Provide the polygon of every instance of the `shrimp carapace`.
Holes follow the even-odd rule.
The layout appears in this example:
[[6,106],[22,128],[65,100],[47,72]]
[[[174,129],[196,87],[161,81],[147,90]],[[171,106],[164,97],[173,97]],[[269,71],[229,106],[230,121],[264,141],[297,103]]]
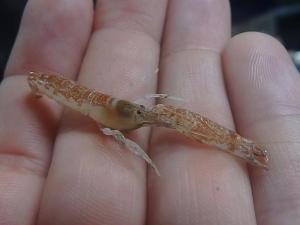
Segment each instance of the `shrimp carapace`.
[[190,111],[172,106],[159,104],[152,107],[152,111],[157,113],[163,126],[176,130],[180,132],[184,135],[188,137],[196,140],[202,143],[227,152],[235,155],[243,159],[247,162],[253,165],[267,169],[267,166],[260,161],[255,158],[257,157],[262,157],[264,163],[268,163],[269,159],[268,160],[269,155],[267,151],[260,146],[255,142],[245,138],[241,136],[235,132],[204,117],[200,115]]

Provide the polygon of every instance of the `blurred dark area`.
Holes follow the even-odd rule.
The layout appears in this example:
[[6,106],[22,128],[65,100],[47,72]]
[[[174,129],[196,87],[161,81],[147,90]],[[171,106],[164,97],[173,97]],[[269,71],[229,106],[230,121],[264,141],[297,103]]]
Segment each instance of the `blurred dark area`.
[[0,0],[0,82],[2,81],[4,69],[5,69],[7,61],[13,45],[19,28],[20,22],[24,8],[26,4],[27,0]]
[[[232,22],[233,26],[232,31],[233,35],[247,31],[257,31],[269,34],[280,40],[285,47],[286,47],[300,72],[300,0],[230,0],[232,12]],[[26,4],[27,0],[0,0],[0,81],[1,81],[8,58],[16,37],[24,8]]]

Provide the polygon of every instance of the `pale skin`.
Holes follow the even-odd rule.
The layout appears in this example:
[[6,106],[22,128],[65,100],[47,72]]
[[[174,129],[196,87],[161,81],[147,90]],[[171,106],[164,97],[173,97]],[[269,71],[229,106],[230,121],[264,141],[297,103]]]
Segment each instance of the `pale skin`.
[[[0,223],[18,224],[223,224],[296,224],[300,219],[299,165],[300,161],[299,144],[295,141],[300,134],[300,78],[285,50],[277,41],[266,35],[255,33],[246,33],[230,39],[230,18],[229,3],[223,0],[205,1],[170,1],[167,9],[167,1],[117,1],[98,1],[93,15],[92,1],[73,0],[64,2],[58,1],[30,0],[25,11],[19,34],[10,58],[0,90]],[[158,91],[189,100],[184,107],[238,132],[242,135],[264,145],[271,155],[269,171],[247,165],[241,160],[193,141],[169,129],[157,128],[153,129],[143,128],[133,132],[128,136],[145,150],[160,170],[163,178],[159,178],[141,158],[134,155],[100,132],[98,126],[90,119],[70,110],[65,110],[55,102],[46,98],[35,100],[25,79],[29,70],[47,71],[64,75],[96,90],[117,96],[133,82],[152,73],[159,67],[158,82],[152,78],[148,82],[135,84],[125,97],[129,100],[137,99],[147,94],[156,92],[158,83]]]

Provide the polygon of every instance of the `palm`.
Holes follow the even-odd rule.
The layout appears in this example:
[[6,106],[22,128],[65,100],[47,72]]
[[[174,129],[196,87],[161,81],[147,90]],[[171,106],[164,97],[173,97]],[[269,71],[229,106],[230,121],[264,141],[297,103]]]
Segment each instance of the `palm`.
[[284,49],[272,38],[259,34],[244,34],[230,40],[230,15],[228,3],[221,1],[170,1],[167,9],[167,1],[134,1],[130,4],[126,1],[98,1],[94,17],[91,1],[72,0],[59,5],[54,1],[30,1],[25,11],[19,34],[6,71],[6,80],[2,83],[0,105],[3,110],[0,115],[3,124],[0,128],[2,145],[0,163],[4,165],[1,170],[0,202],[0,220],[18,224],[30,224],[36,221],[41,224],[142,224],[146,221],[150,224],[256,224],[282,224],[288,221],[300,221],[299,207],[300,203],[298,184],[299,176],[295,169],[299,162],[295,144],[290,143],[269,145],[272,163],[270,172],[247,166],[240,160],[195,142],[167,129],[157,128],[152,130],[144,128],[134,132],[129,136],[147,151],[163,175],[160,180],[152,170],[147,170],[145,162],[120,146],[112,139],[101,134],[96,124],[90,119],[67,109],[62,114],[62,107],[47,98],[38,101],[31,95],[24,76],[11,76],[25,73],[32,69],[61,74],[102,92],[118,96],[131,82],[154,72],[159,65],[160,70],[157,83],[152,76],[146,85],[142,83],[133,86],[124,97],[131,100],[157,91],[189,100],[183,107],[201,114],[229,128],[236,128],[242,135],[260,142],[271,142],[291,140],[292,135],[299,136],[299,93],[300,80]]

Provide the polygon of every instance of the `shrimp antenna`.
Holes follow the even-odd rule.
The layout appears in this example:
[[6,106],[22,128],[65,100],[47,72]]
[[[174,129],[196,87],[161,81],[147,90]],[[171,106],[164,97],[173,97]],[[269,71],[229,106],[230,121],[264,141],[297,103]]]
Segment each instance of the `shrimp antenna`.
[[151,98],[166,98],[179,101],[188,101],[181,98],[173,96],[166,94],[147,94],[147,95],[138,99],[134,101],[133,102],[137,104],[138,103],[142,101],[143,100]]
[[124,96],[132,87],[133,86],[136,84],[146,80],[150,77],[151,77],[157,74],[159,70],[158,67],[153,73],[144,77],[142,77],[138,79],[137,79],[132,82],[121,92],[120,97]]
[[[148,94],[138,99],[133,101],[133,102],[137,104],[144,100],[151,98],[166,98],[179,101],[187,101],[178,97],[172,96],[168,94]],[[131,83],[121,92],[120,97],[124,96],[131,88],[134,85],[141,82],[146,80],[150,77],[157,74],[159,70],[158,67],[152,74],[135,80]]]

